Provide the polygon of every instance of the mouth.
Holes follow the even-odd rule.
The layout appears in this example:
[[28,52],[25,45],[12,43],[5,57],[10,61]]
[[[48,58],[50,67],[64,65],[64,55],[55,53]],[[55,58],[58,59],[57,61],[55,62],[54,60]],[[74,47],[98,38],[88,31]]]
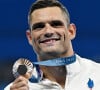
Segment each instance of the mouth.
[[59,38],[45,38],[47,39],[39,40],[39,43],[52,43],[56,41],[59,41],[61,39]]

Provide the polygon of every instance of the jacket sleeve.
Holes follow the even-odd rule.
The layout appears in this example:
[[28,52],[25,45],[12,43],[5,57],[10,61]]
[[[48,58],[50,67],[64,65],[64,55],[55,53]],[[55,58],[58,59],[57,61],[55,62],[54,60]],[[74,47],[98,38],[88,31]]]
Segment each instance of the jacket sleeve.
[[10,85],[11,87],[12,83],[8,84],[4,89],[5,90],[10,90]]

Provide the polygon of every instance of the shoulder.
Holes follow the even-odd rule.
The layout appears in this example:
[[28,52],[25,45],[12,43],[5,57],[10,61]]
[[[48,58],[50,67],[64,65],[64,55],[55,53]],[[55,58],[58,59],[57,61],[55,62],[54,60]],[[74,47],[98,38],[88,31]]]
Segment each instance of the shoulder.
[[[37,90],[41,90],[43,88],[41,84],[39,83],[33,83],[29,81],[28,83],[29,87],[29,90],[34,90],[32,89]],[[12,81],[11,83],[7,85],[4,89],[5,90],[10,90],[10,88],[13,83]]]
[[91,69],[95,69],[99,70],[100,66],[100,63],[98,63],[93,60],[85,58],[83,58],[78,55],[76,55],[78,62],[79,60],[80,65],[87,67]]
[[91,77],[94,78],[99,81],[100,81],[100,63],[96,63],[96,62],[90,59],[83,58],[77,55],[77,60],[79,61],[82,73],[83,72],[85,73],[83,74],[87,74]]
[[76,54],[77,59],[80,64],[81,72],[81,78],[83,76],[87,81],[89,78],[94,81],[95,85],[95,87],[100,87],[100,63],[96,63],[96,62],[90,59],[83,58],[77,55]]

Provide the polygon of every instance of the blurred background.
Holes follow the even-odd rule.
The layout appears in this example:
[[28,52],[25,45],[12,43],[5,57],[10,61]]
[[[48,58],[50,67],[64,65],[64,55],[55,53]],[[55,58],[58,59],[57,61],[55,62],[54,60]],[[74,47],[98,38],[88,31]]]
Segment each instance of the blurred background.
[[[1,90],[9,83],[14,80],[14,78],[12,74],[12,66],[15,61],[19,58],[21,57],[29,59],[32,61],[36,60],[36,56],[32,49],[33,48],[29,45],[26,37],[25,32],[28,28],[27,17],[30,6],[35,0],[0,0],[0,90]],[[75,40],[73,40],[73,43],[74,51],[81,56],[87,58],[91,59],[98,63],[100,63],[100,4],[99,6],[100,2],[99,0],[58,0],[60,1],[65,5],[66,5],[69,11],[71,18],[71,22],[75,23],[77,28],[77,34]]]

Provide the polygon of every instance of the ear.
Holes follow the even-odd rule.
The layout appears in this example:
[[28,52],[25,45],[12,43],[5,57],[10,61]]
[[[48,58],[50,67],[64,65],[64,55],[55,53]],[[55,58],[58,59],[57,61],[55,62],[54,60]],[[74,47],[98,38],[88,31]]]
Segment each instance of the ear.
[[27,38],[30,45],[32,45],[32,41],[31,30],[27,30],[26,33]]
[[71,23],[68,30],[69,32],[69,36],[72,41],[75,37],[76,35],[76,27],[74,23]]

